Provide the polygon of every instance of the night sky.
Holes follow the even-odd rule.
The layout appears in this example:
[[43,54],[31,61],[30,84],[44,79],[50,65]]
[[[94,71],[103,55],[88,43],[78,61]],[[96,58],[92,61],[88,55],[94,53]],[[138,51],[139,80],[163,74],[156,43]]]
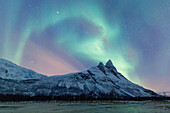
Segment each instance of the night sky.
[[76,72],[85,70],[93,66],[96,66],[100,61],[104,63],[111,59],[116,68],[126,77],[130,80],[154,91],[166,91],[170,90],[170,64],[170,0],[0,0],[0,57],[7,59],[17,64],[36,71],[43,74],[49,75],[58,75]]

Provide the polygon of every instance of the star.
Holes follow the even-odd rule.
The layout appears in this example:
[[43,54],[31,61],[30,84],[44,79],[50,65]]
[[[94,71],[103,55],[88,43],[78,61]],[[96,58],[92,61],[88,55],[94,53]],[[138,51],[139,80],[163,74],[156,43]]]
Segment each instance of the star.
[[34,64],[34,61],[29,62],[32,64]]
[[58,11],[55,13],[59,14],[61,12]]

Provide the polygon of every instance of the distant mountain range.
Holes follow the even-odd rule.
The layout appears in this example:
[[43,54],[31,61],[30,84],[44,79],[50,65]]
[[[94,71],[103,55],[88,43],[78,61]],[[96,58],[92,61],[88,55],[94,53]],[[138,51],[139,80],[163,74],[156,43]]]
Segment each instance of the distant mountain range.
[[170,97],[170,91],[166,91],[162,92],[159,92],[158,94],[166,97]]
[[38,96],[42,96],[60,99],[87,99],[118,99],[138,97],[155,97],[159,96],[158,94],[150,90],[144,88],[138,85],[131,82],[127,79],[120,73],[115,68],[110,59],[104,66],[104,64],[100,62],[99,65],[93,67],[85,71],[81,72],[68,74],[66,75],[62,75],[50,76],[50,77],[40,74],[37,73],[31,70],[23,68],[9,61],[2,59],[0,59],[0,94],[3,95],[16,95],[34,97]]

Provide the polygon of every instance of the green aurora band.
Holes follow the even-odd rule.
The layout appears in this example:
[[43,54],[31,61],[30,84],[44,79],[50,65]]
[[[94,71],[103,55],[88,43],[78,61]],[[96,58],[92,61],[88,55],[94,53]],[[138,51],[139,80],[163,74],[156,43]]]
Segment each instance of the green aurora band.
[[[10,60],[19,65],[22,65],[26,58],[25,55],[27,52],[29,42],[33,42],[39,46],[45,48],[43,40],[48,39],[50,43],[46,42],[49,47],[47,50],[55,54],[56,56],[61,58],[62,54],[57,50],[59,49],[68,55],[66,61],[76,59],[80,62],[82,66],[87,61],[92,63],[88,65],[84,66],[84,70],[90,67],[99,62],[105,62],[111,59],[113,63],[118,70],[120,72],[129,79],[136,82],[136,83],[140,83],[139,77],[136,73],[136,69],[141,66],[139,66],[143,55],[140,47],[136,47],[136,43],[140,45],[140,41],[136,42],[137,38],[129,39],[129,38],[137,36],[135,29],[131,29],[133,25],[139,27],[138,24],[141,26],[146,24],[141,23],[139,24],[137,20],[143,19],[143,21],[147,23],[151,23],[147,18],[151,18],[150,14],[142,8],[144,7],[147,9],[151,8],[145,4],[147,2],[144,0],[143,2],[131,0],[127,1],[126,0],[118,1],[119,0],[114,1],[108,0],[108,4],[103,0],[36,0],[19,0],[15,1],[7,0],[0,0],[0,25],[1,23],[0,32],[0,57]],[[132,17],[137,18],[126,24],[126,19],[128,19]],[[70,64],[78,70],[80,70],[76,64]],[[155,7],[158,7],[158,2],[155,2]],[[161,19],[162,18],[156,15],[157,19]],[[153,3],[152,0],[147,3]],[[141,35],[144,32],[140,31]],[[141,43],[145,41],[144,38]],[[52,49],[48,49],[50,48],[55,47]],[[44,73],[43,71],[40,73]]]

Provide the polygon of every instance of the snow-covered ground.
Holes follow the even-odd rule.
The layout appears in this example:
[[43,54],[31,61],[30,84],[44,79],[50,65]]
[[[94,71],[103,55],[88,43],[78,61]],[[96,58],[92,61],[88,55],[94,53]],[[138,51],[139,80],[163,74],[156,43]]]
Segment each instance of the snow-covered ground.
[[170,111],[170,103],[166,101],[139,101],[134,101],[136,102],[130,101],[96,101],[72,102],[54,101],[52,102],[18,102],[16,103],[12,102],[0,103],[0,113],[169,113]]

